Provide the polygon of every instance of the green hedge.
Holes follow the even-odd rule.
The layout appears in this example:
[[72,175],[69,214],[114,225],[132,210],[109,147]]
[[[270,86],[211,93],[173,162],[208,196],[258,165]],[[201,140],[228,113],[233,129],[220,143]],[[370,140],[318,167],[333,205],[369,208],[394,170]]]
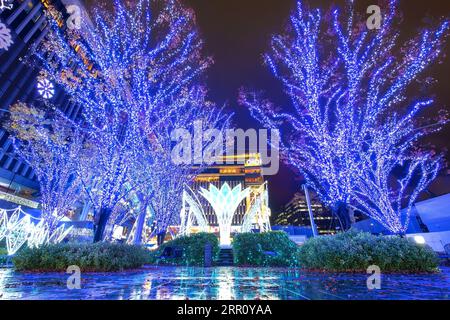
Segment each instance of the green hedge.
[[285,232],[279,231],[274,232],[258,233],[241,233],[234,236],[233,245],[234,260],[235,264],[243,266],[296,266],[297,264],[296,255],[298,248],[296,244],[288,238],[288,236]]
[[118,271],[140,267],[148,261],[150,256],[150,252],[142,247],[122,244],[107,243],[99,242],[101,243],[89,244],[72,243],[64,244],[51,244],[43,245],[38,248],[25,248],[17,253],[13,258],[14,267],[18,270],[35,271],[66,271],[68,266],[73,265],[79,266],[82,272],[101,271]]
[[7,250],[6,247],[2,247],[0,243],[0,264],[2,264],[6,263],[7,257],[6,259],[7,254]]
[[[163,244],[156,250],[152,252],[152,258],[151,263],[155,264],[168,265],[197,266],[204,266],[204,255],[205,245],[209,242],[212,246],[212,256],[214,261],[218,258],[219,250],[219,243],[216,235],[209,233],[202,232],[186,236],[181,236]],[[183,252],[180,258],[159,259],[166,247],[174,247],[181,248]]]
[[326,236],[310,239],[299,249],[298,258],[300,265],[305,268],[317,270],[328,271],[366,272],[368,266],[373,265],[379,266],[382,272],[433,272],[438,270],[438,265],[439,261],[435,253],[427,246],[417,244],[405,238],[395,237],[376,236],[369,233],[358,232],[350,230],[350,231],[333,236]]

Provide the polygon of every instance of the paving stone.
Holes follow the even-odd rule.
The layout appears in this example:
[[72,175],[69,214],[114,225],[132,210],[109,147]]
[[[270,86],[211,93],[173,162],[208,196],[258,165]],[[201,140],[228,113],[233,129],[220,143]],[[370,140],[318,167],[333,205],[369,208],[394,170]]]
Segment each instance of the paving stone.
[[0,299],[50,300],[55,299],[172,299],[180,300],[223,299],[293,299],[297,300],[320,299],[330,299],[334,300],[349,299],[450,299],[450,267],[442,267],[442,273],[409,275],[397,274],[382,275],[381,290],[368,290],[366,284],[367,274],[339,274],[308,272],[298,269],[274,268],[250,268],[228,267],[198,268],[176,267],[145,267],[139,270],[115,273],[82,273],[81,288],[69,290],[66,285],[69,275],[64,273],[31,273],[17,272],[12,269],[0,269]]

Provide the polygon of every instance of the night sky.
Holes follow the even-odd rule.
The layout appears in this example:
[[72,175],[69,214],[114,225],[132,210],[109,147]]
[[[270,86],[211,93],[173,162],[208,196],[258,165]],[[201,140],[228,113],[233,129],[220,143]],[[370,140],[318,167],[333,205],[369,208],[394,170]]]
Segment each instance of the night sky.
[[[236,126],[244,129],[262,127],[252,119],[246,109],[237,104],[237,93],[240,86],[264,91],[267,97],[283,108],[287,101],[278,82],[274,80],[270,73],[262,63],[262,54],[267,51],[271,35],[282,32],[297,1],[291,0],[181,0],[196,12],[198,26],[205,43],[206,53],[214,58],[215,64],[209,69],[206,79],[210,94],[210,99],[219,104],[226,104],[228,109],[236,114],[234,121]],[[426,25],[426,21],[438,19],[444,17],[450,18],[450,0],[402,0],[400,4],[403,17],[401,33],[407,39],[418,34],[418,30]],[[450,56],[443,56],[440,64],[434,64],[423,76],[432,75],[438,82],[427,90],[428,96],[435,97],[437,103],[426,113],[435,114],[440,109],[450,110],[450,92],[448,82],[450,71]],[[276,212],[291,199],[294,193],[299,190],[301,182],[288,167],[281,165],[279,174],[269,178],[269,184],[272,210]],[[450,124],[447,128],[429,139],[439,149],[450,147]],[[304,2],[311,6],[326,9],[333,4],[341,4],[345,1],[310,0]],[[378,0],[355,0],[356,8],[363,16],[367,7],[372,4],[377,4]],[[447,41],[445,52],[450,52],[450,41]],[[420,92],[411,94],[419,96]]]

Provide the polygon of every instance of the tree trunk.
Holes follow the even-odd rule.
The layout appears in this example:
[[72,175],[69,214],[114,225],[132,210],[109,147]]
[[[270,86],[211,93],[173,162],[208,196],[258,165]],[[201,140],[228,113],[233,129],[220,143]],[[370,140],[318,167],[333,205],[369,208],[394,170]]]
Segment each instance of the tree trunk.
[[142,236],[143,228],[145,221],[147,209],[148,208],[144,205],[142,205],[141,211],[138,216],[138,218],[136,224],[136,228],[134,237],[133,242],[136,245],[140,245],[142,241]]
[[347,204],[343,202],[338,202],[334,207],[332,211],[333,211],[333,215],[337,217],[339,221],[342,231],[346,231],[350,229],[351,227],[351,221],[349,213],[347,208]]
[[166,235],[166,231],[161,231],[157,233],[157,245],[159,246],[163,244],[164,243],[165,235]]
[[99,212],[98,221],[94,226],[94,242],[98,242],[103,240],[103,237],[106,225],[108,221],[112,211],[108,208],[101,208]]
[[83,207],[82,212],[80,216],[80,221],[85,221],[87,218],[89,211],[91,207],[91,203],[89,202],[87,202]]
[[49,237],[51,237],[54,233],[58,226],[59,221],[57,221],[52,217],[46,221],[46,227],[49,233]]

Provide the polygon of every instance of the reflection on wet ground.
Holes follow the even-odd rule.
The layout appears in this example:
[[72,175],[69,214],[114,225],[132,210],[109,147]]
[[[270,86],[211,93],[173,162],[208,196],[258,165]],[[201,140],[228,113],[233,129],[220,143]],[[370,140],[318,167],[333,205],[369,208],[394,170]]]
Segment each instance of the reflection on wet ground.
[[16,272],[12,269],[0,269],[0,299],[165,299],[243,299],[247,300],[258,299],[294,299],[298,300],[313,299],[450,299],[450,267],[442,267],[442,274],[403,275],[399,274],[382,275],[380,290],[368,290],[366,283],[368,274],[338,274],[309,272],[299,269],[221,267],[209,268],[167,267],[149,266],[135,271],[116,273],[82,273],[81,288],[69,290],[66,285],[69,275],[62,273],[43,273],[39,274]]

